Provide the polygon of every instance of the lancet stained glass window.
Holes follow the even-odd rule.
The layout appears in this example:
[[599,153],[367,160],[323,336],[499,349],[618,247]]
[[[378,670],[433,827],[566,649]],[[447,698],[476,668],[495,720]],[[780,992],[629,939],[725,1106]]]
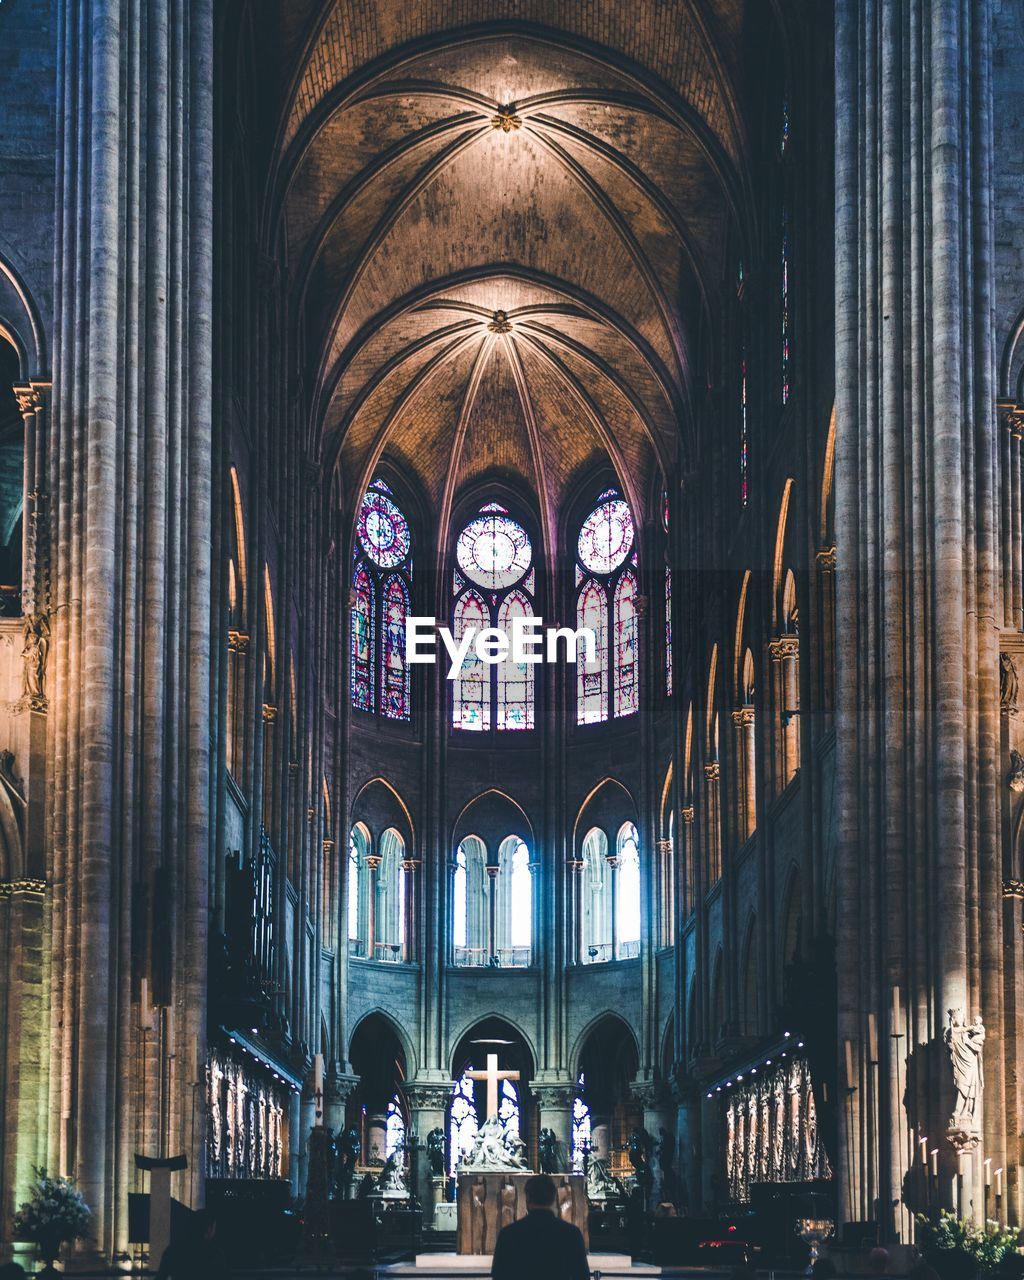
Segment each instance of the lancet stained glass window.
[[673,696],[673,652],[672,617],[672,571],[670,567],[666,566],[664,574],[665,632],[665,680],[667,696]]
[[475,1100],[473,1082],[465,1071],[460,1078],[453,1094],[449,1112],[449,1172],[454,1175],[462,1158],[471,1153],[478,1128],[478,1116]]
[[583,1175],[586,1171],[587,1157],[591,1149],[592,1126],[590,1109],[582,1096],[585,1085],[585,1076],[581,1072],[577,1084],[577,1093],[573,1102],[571,1145],[571,1172]]
[[[532,544],[526,529],[497,502],[487,502],[462,530],[455,545],[457,568],[453,570],[453,636],[459,641],[468,631],[496,627],[511,639],[514,620],[534,617],[533,595],[536,580]],[[501,663],[484,664],[471,647],[452,686],[452,728],[471,731],[509,731],[533,729],[535,725],[535,686],[533,664],[513,662],[511,654]]]
[[357,710],[380,714],[389,720],[408,721],[411,715],[411,675],[405,653],[405,623],[411,606],[412,540],[408,522],[384,482],[378,479],[364,495],[357,520],[350,612],[351,644],[351,702]]
[[637,594],[635,531],[630,507],[615,490],[606,490],[581,526],[577,547],[576,628],[589,628],[595,636],[595,655],[588,661],[581,652],[577,665],[577,724],[589,724],[608,720],[610,711],[616,718],[632,714],[638,710],[639,630],[636,602]]

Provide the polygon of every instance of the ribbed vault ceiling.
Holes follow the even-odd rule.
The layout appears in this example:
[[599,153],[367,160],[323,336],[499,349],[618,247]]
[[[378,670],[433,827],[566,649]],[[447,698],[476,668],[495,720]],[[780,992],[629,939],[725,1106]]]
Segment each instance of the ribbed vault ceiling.
[[[461,488],[484,475],[507,475],[535,487],[549,533],[566,490],[586,468],[609,461],[641,513],[656,472],[672,465],[686,444],[694,371],[694,334],[723,276],[726,229],[736,206],[735,153],[739,146],[719,58],[706,28],[683,20],[696,6],[651,6],[676,10],[675,46],[656,55],[690,69],[678,92],[657,92],[613,50],[606,58],[545,33],[513,32],[460,36],[444,46],[406,50],[369,73],[352,51],[374,42],[338,43],[337,24],[354,22],[352,6],[338,5],[312,39],[285,126],[278,173],[280,228],[305,341],[314,416],[325,455],[338,457],[347,499],[353,500],[383,455],[415,475],[444,521]],[[618,8],[599,5],[608,21]]]

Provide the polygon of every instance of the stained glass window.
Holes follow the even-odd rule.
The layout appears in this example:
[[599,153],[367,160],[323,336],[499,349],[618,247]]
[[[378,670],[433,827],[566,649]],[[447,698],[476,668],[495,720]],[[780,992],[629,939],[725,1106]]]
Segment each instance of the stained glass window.
[[595,633],[595,650],[593,660],[587,660],[582,652],[577,656],[577,719],[580,724],[596,723],[607,719],[608,709],[608,604],[606,592],[594,579],[586,582],[577,599],[577,628],[586,627]]
[[[455,549],[458,568],[452,571],[455,600],[452,631],[458,640],[471,628],[478,631],[495,626],[511,639],[514,619],[534,617],[533,595],[536,579],[531,541],[524,527],[498,503],[486,503],[459,535]],[[533,663],[515,663],[510,654],[502,663],[483,663],[471,648],[453,688],[452,728],[479,731],[495,728],[502,731],[533,729],[535,724],[535,687]]]
[[[490,729],[490,700],[489,669],[476,654],[475,648],[471,646],[453,683],[453,727],[473,731]],[[459,642],[469,628],[477,630],[490,625],[489,613],[482,596],[470,589],[458,600],[455,610],[453,633],[455,640]]]
[[378,712],[390,720],[407,721],[411,716],[411,678],[405,652],[405,623],[411,606],[411,536],[409,525],[384,482],[377,480],[366,492],[361,503],[356,528],[358,546],[355,552],[351,599],[351,702],[358,711]]
[[748,385],[746,352],[744,347],[741,355],[740,370],[740,489],[741,505],[745,507],[749,499],[749,445],[748,422]]
[[453,1094],[449,1112],[449,1173],[454,1175],[462,1158],[471,1153],[478,1128],[478,1115],[475,1102],[473,1082],[465,1071],[460,1078]]
[[373,487],[365,493],[360,508],[357,524],[357,533],[362,548],[374,563],[382,568],[389,569],[397,567],[408,557],[411,545],[411,535],[407,521],[393,500],[377,488]]
[[506,515],[487,511],[471,521],[459,536],[456,549],[457,561],[464,574],[473,582],[492,591],[510,587],[524,577],[532,561],[532,547],[525,529],[516,521]]
[[664,576],[665,628],[665,679],[667,696],[673,696],[673,655],[672,618],[672,569],[666,565]]
[[498,1114],[498,1118],[501,1124],[503,1137],[509,1145],[520,1136],[520,1109],[517,1091],[511,1081],[503,1080],[501,1084]]
[[[534,664],[513,662],[510,650],[509,656],[497,667],[497,728],[507,730],[529,729],[534,727]],[[528,618],[533,616],[533,608],[525,594],[514,590],[503,600],[498,613],[498,627],[510,637],[513,618]]]
[[577,1092],[573,1102],[571,1145],[571,1172],[583,1175],[586,1171],[587,1157],[591,1149],[592,1127],[590,1108],[584,1100],[583,1093],[585,1085],[585,1077],[581,1072],[577,1084]]
[[634,713],[638,710],[638,622],[636,608],[637,583],[633,571],[628,571],[619,578],[614,597],[614,667],[616,675],[614,713],[617,718]]
[[404,1152],[406,1144],[406,1125],[397,1093],[389,1104],[386,1118],[385,1141],[385,1157],[389,1158],[399,1152]]
[[366,567],[360,564],[353,575],[351,614],[351,693],[353,706],[361,710],[372,711],[374,702],[375,632],[374,586]]
[[581,529],[578,542],[578,557],[583,566],[592,573],[607,574],[614,572],[628,557],[633,545],[634,531],[632,517],[627,503],[617,496],[601,503],[585,520]]
[[466,948],[468,944],[467,883],[467,862],[465,849],[460,845],[456,853],[453,883],[453,942],[456,949]]
[[401,577],[395,574],[388,579],[384,589],[384,640],[382,656],[381,691],[381,711],[389,719],[408,720],[410,715],[410,670],[406,662],[405,624],[409,609],[409,591]]

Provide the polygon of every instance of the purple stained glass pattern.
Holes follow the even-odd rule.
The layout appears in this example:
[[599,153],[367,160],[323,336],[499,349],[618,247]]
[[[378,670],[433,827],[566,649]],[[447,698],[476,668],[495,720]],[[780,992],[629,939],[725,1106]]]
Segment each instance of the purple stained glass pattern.
[[507,514],[507,508],[496,502],[491,502],[483,505],[480,509],[482,513],[502,513]]
[[351,699],[353,707],[370,712],[374,709],[375,635],[374,600],[374,586],[366,567],[360,563],[353,576],[351,606]]
[[[473,731],[482,731],[490,729],[491,709],[489,668],[484,665],[471,646],[458,674],[453,682],[452,728]],[[479,594],[470,589],[459,599],[455,607],[453,633],[458,641],[470,627],[477,630],[490,625],[487,606]]]
[[632,517],[627,503],[619,497],[600,503],[583,522],[578,541],[578,558],[588,572],[606,575],[615,571],[629,556],[634,540],[634,529]]
[[665,673],[666,695],[672,697],[673,689],[672,616],[672,569],[666,566],[664,581],[665,609]]
[[398,567],[408,556],[411,544],[411,536],[408,524],[404,516],[392,499],[374,487],[364,495],[360,508],[357,524],[357,535],[363,549],[376,566],[386,569]]
[[631,571],[622,575],[615,590],[614,603],[614,651],[615,685],[614,716],[621,717],[635,713],[638,708],[638,628],[636,608],[637,581]]
[[670,505],[668,491],[664,490],[662,496],[662,518],[663,528],[666,533],[669,531],[670,515]]
[[589,627],[595,634],[595,652],[593,661],[588,661],[582,653],[577,658],[577,722],[581,724],[598,723],[608,718],[608,602],[604,588],[591,578],[584,585],[577,599],[577,627]]
[[524,528],[517,521],[504,514],[487,511],[470,522],[459,536],[456,548],[456,556],[459,567],[471,581],[491,591],[499,590],[512,586],[522,579],[530,567],[532,559],[532,545]]
[[381,711],[387,718],[395,720],[410,720],[410,670],[406,662],[405,645],[405,625],[409,607],[409,593],[401,577],[396,574],[390,577],[384,587],[383,606],[384,610],[381,685]]
[[[510,656],[497,666],[497,729],[502,730],[521,730],[534,728],[534,668],[532,664],[514,662]],[[498,614],[498,628],[511,635],[512,620],[517,617],[527,618],[533,616],[533,608],[529,599],[523,592],[513,591],[503,601]]]

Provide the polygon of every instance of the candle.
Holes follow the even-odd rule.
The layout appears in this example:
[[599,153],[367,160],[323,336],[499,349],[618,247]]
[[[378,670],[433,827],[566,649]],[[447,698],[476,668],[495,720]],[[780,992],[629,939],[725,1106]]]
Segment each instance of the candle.
[[991,1169],[992,1159],[987,1157],[984,1161],[985,1179],[985,1187],[991,1187]]
[[901,1018],[900,995],[899,987],[895,984],[892,988],[892,1008],[891,1012],[892,1024],[891,1034],[895,1037],[901,1035]]
[[149,1001],[149,987],[148,980],[143,976],[140,985],[140,1007],[139,1024],[141,1029],[146,1030],[151,1030],[153,1026],[152,1011]]
[[939,1152],[937,1148],[931,1150],[931,1170],[933,1178],[937,1179],[938,1175],[938,1158]]
[[848,1090],[852,1091],[856,1088],[853,1065],[853,1059],[852,1042],[848,1037],[844,1042],[845,1054],[846,1078]]
[[922,1164],[927,1164],[927,1147],[928,1141],[927,1137],[923,1136],[919,1140],[919,1145],[921,1149],[920,1153]]
[[1000,1167],[995,1170],[996,1188],[996,1196],[1001,1198],[1002,1194],[1002,1179],[1003,1169]]
[[873,1064],[877,1064],[879,1061],[877,1023],[875,1012],[869,1012],[868,1017],[868,1027],[869,1061]]

